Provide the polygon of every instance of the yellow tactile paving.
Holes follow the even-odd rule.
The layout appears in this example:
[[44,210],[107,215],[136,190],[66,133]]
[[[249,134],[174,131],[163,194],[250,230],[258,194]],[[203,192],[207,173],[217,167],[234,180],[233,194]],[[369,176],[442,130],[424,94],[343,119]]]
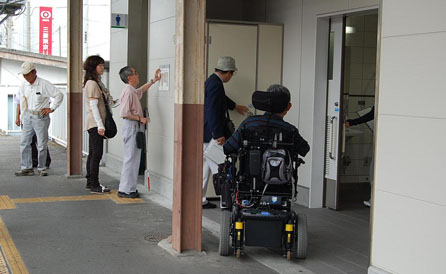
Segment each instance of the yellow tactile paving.
[[126,198],[121,198],[117,196],[117,190],[113,190],[110,196],[110,199],[114,201],[115,203],[120,204],[126,204],[139,203],[143,203],[144,201],[143,199],[139,198],[132,199]]
[[0,209],[14,209],[16,208],[15,205],[7,195],[0,195]]
[[109,199],[108,194],[103,194],[105,195],[94,195],[72,196],[67,196],[51,197],[29,198],[21,198],[13,199],[14,204],[23,203],[34,203],[51,202],[72,201],[96,200],[105,200]]
[[9,265],[12,274],[27,274],[29,273],[10,235],[2,219],[0,217],[0,244],[3,250],[4,255]]
[[95,195],[68,196],[50,197],[24,198],[11,199],[6,195],[0,195],[0,210],[7,209],[14,209],[16,208],[15,204],[34,203],[61,202],[68,201],[75,201],[98,200],[111,200],[118,204],[122,204],[143,203],[144,201],[143,199],[139,198],[136,199],[120,198],[117,195],[117,190],[113,190],[111,194]]
[[0,255],[0,274],[10,274],[10,272],[7,265],[6,261],[4,257],[3,250]]

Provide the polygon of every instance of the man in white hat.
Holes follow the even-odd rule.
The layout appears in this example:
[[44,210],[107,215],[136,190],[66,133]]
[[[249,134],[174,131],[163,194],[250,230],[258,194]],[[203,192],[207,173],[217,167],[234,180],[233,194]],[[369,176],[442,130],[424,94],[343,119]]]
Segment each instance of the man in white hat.
[[[23,124],[20,147],[21,155],[21,169],[14,174],[17,176],[29,176],[33,175],[31,145],[33,135],[36,134],[37,138],[38,162],[37,168],[41,176],[47,176],[46,164],[47,154],[48,130],[50,121],[49,114],[53,112],[56,108],[60,106],[63,100],[63,95],[56,87],[46,80],[38,77],[34,64],[30,62],[24,62],[21,67],[20,75],[21,73],[26,81],[22,83],[19,89],[20,103],[22,115],[21,122]],[[50,98],[54,99],[53,100],[50,107]]]
[[[215,69],[215,73],[208,78],[205,84],[204,120],[204,150],[206,149],[212,139],[216,140],[217,144],[222,145],[233,134],[229,130],[227,123],[229,118],[227,113],[228,109],[237,111],[244,116],[249,110],[246,106],[238,105],[228,97],[226,96],[223,84],[229,82],[237,70],[234,58],[227,56],[219,58]],[[215,174],[218,172],[218,164],[203,156],[203,178],[202,201],[202,206],[204,209],[209,208],[214,208],[217,206],[207,201],[206,196],[208,181],[210,173]]]

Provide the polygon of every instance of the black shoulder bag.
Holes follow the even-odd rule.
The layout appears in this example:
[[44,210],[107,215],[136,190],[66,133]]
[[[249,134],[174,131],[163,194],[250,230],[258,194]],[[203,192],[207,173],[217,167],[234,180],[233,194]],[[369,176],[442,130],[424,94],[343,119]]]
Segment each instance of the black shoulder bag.
[[100,89],[101,89],[102,99],[103,97],[106,113],[105,122],[104,127],[105,125],[105,131],[104,138],[112,138],[116,136],[117,132],[117,127],[112,115],[108,102],[101,87],[99,83],[97,83]]
[[226,109],[226,113],[225,122],[224,137],[227,139],[229,139],[235,131],[235,127],[233,122],[230,118],[229,113],[227,107]]
[[[144,132],[138,131],[136,134],[136,144],[137,148],[142,149],[145,151],[145,146],[146,148],[145,141],[145,132],[147,129],[147,124],[146,122]],[[144,113],[143,116],[146,117],[146,113],[147,113],[146,109],[144,109]],[[140,128],[140,123],[138,120],[138,128]]]

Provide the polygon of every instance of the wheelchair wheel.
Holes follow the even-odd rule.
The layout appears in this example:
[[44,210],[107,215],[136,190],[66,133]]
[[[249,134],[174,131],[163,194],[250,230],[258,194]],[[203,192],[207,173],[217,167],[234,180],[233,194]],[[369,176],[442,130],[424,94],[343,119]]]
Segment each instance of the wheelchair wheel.
[[230,240],[231,218],[231,211],[225,210],[224,209],[221,213],[220,231],[219,246],[219,254],[222,256],[227,256],[229,255],[231,251]]
[[307,222],[306,215],[302,214],[297,214],[297,237],[295,237],[295,244],[293,250],[294,252],[295,250],[295,257],[298,259],[305,259],[307,255],[308,240],[307,233]]

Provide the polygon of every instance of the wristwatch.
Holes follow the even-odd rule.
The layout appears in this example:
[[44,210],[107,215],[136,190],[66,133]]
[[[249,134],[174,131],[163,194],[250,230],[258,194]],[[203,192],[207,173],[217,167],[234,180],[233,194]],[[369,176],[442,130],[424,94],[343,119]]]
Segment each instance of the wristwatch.
[[153,84],[155,83],[153,79],[150,79],[152,85]]

